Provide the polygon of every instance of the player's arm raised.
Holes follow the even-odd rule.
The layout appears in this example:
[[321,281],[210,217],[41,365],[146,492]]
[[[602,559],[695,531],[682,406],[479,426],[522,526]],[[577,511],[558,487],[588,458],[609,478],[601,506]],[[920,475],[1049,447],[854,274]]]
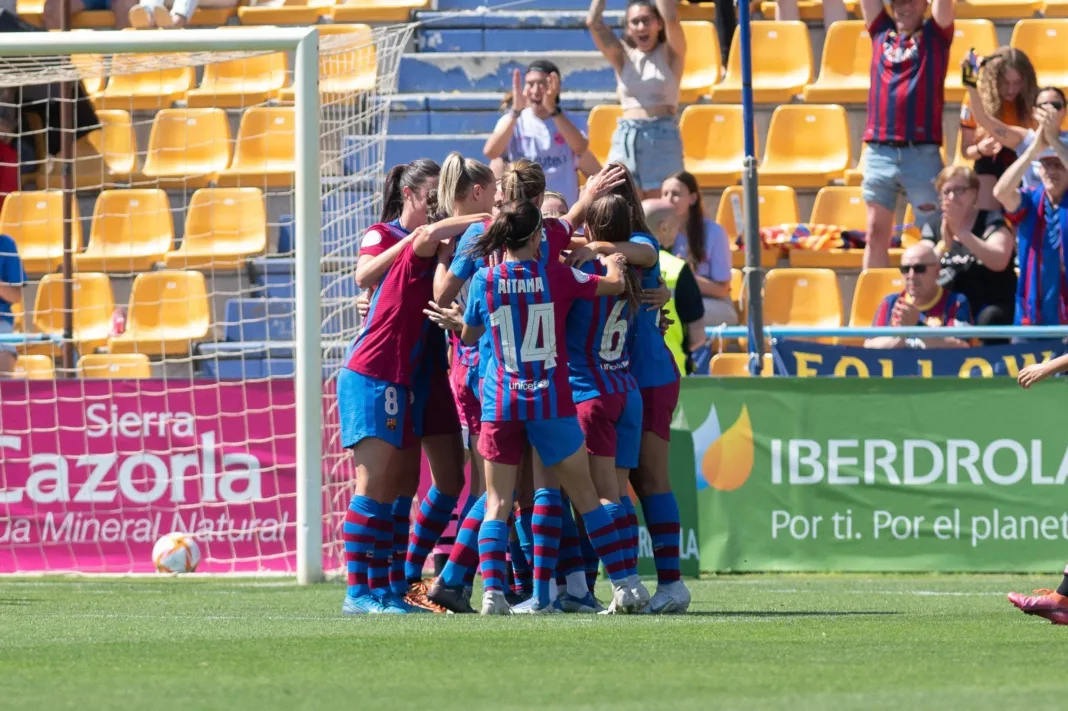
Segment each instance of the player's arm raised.
[[562,219],[571,224],[574,229],[578,229],[584,223],[587,211],[594,201],[625,181],[626,177],[625,169],[619,166],[608,166],[588,179],[582,194],[577,202]]

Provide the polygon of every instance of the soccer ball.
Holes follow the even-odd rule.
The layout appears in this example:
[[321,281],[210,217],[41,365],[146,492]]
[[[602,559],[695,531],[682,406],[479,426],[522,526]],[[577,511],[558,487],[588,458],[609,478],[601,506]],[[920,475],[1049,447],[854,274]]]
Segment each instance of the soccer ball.
[[179,532],[174,532],[161,537],[153,547],[152,556],[153,563],[157,571],[163,573],[179,573],[194,572],[199,563],[201,556],[198,545],[191,535]]

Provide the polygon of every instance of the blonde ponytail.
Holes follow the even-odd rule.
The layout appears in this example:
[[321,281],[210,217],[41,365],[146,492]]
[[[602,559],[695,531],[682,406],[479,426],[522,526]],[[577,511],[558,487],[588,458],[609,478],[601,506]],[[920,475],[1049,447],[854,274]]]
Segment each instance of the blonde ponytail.
[[454,215],[456,203],[466,198],[476,184],[492,190],[496,181],[491,169],[477,160],[467,158],[455,151],[448,155],[441,167],[438,189],[438,210],[446,215]]

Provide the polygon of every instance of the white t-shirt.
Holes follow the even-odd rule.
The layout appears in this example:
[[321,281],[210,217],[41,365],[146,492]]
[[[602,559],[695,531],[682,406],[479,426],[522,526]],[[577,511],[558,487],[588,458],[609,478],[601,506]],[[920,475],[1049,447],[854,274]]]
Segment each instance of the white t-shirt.
[[[578,199],[579,189],[577,174],[577,157],[568,145],[565,138],[557,129],[553,118],[542,120],[535,115],[532,108],[528,107],[521,112],[515,124],[512,136],[504,156],[507,161],[525,158],[539,164],[545,173],[547,190],[557,192],[564,196],[570,208]],[[501,127],[510,117],[506,114],[499,120],[497,128]]]
[[[1033,161],[1028,171],[1023,178],[1022,185],[1024,188],[1041,187],[1041,182],[1037,174],[1036,167],[1037,161]],[[1025,136],[1017,147],[1016,152],[1018,156],[1022,155],[1031,145],[1035,141],[1036,133],[1033,129],[1029,129]],[[1068,145],[1068,131],[1061,131],[1060,135],[1060,139],[1063,144]]]

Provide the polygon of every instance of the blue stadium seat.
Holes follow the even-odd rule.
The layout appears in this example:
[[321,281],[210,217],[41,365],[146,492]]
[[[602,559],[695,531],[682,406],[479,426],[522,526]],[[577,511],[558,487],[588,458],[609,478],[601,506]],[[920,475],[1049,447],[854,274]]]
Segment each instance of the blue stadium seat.
[[[264,287],[265,296],[270,299],[294,299],[294,280],[295,258],[261,258],[253,261],[250,268],[256,285]],[[321,275],[321,280],[324,299],[354,299],[358,294],[358,289],[351,273],[336,273],[326,272]]]
[[[356,190],[341,190],[326,195],[322,200],[321,221],[321,253],[325,255],[336,253],[346,256],[356,256],[356,244],[351,242],[353,235],[359,235],[368,227],[377,221],[378,215],[374,209],[374,194],[368,191]],[[278,252],[285,255],[294,251],[293,215],[282,215],[280,218]]]
[[295,301],[288,299],[264,299],[231,299],[226,302],[224,328],[224,339],[229,342],[256,341],[290,341],[294,340],[295,316]]

